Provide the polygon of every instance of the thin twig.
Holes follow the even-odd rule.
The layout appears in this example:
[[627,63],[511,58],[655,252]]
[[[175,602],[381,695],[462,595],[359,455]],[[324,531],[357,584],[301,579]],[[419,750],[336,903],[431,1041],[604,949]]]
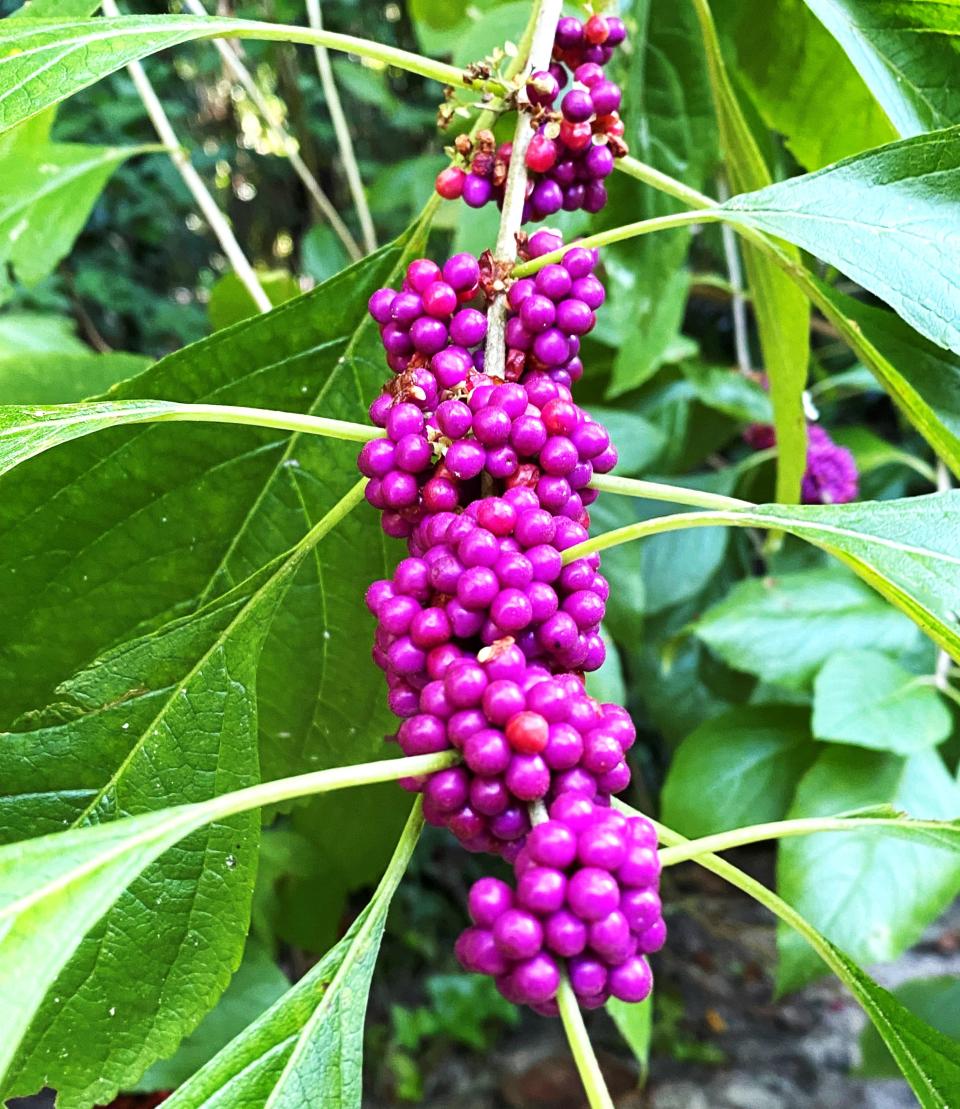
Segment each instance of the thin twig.
[[[350,192],[354,203],[361,229],[365,247],[368,253],[378,249],[376,235],[356,157],[350,132],[338,92],[328,51],[324,46],[317,44],[314,49],[318,69],[324,94],[333,124]],[[320,0],[305,0],[310,26],[319,31],[323,29]]]
[[[522,87],[518,97],[520,103],[505,191],[499,230],[494,253],[495,261],[512,263],[516,254],[516,236],[522,224],[527,178],[525,159],[527,150],[534,133],[523,107],[526,100]],[[547,68],[550,62],[557,23],[562,11],[562,0],[540,0],[526,64],[526,73]],[[505,294],[496,295],[488,311],[488,332],[485,353],[485,372],[490,376],[504,378],[506,357],[505,332],[506,305]]]
[[[261,312],[268,311],[273,307],[237,240],[224,214],[185,152],[155,91],[140,62],[132,60],[127,67],[139,95],[158,135],[219,243],[234,271]],[[102,7],[105,16],[116,17],[121,14],[114,0],[103,0]]]
[[[352,261],[357,261],[363,256],[363,252],[350,230],[339,215],[335,206],[301,156],[296,139],[286,130],[279,115],[263,95],[249,71],[238,55],[239,43],[236,47],[223,38],[212,40],[231,75],[241,86],[260,114],[273,140],[278,143],[316,206],[343,244]],[[209,15],[201,0],[183,0],[186,7],[196,15]]]
[[[744,282],[742,266],[735,232],[727,223],[721,223],[721,235],[726,264],[732,291],[732,316],[736,357],[741,374],[751,377],[752,371],[746,305],[744,294]],[[729,190],[725,178],[721,176],[719,180],[719,192],[721,201],[726,201],[729,196]]]
[[[956,699],[956,692],[950,684],[950,676],[952,665],[952,658],[946,650],[940,649],[936,657],[935,670],[933,675],[935,687],[952,698]],[[936,483],[937,491],[943,493],[952,490],[952,481],[949,469],[941,459],[937,458],[936,463]]]

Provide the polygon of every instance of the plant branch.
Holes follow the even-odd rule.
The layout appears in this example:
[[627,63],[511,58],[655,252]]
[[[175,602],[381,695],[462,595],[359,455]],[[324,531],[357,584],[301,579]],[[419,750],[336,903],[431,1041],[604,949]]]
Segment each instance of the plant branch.
[[167,422],[209,422],[246,425],[305,433],[336,439],[363,443],[383,436],[383,430],[375,426],[297,413],[243,406],[225,406],[209,404],[191,404],[181,406],[174,410],[148,417],[150,421]]
[[707,511],[699,513],[680,513],[651,519],[611,530],[566,549],[561,556],[565,565],[598,551],[657,534],[689,528],[728,525],[749,526],[749,521],[740,520],[733,512]]
[[[524,110],[527,97],[522,89],[518,96],[518,115],[494,256],[495,261],[511,263],[516,257],[516,237],[522,225],[527,177],[525,158],[534,131]],[[562,12],[562,0],[539,0],[524,69],[526,73],[547,68],[550,62],[557,23]],[[494,297],[487,314],[488,325],[484,367],[486,375],[501,379],[505,377],[506,346],[505,338],[506,299],[504,290]]]
[[602,492],[607,492],[639,498],[713,509],[735,509],[756,507],[754,503],[736,498],[708,492],[638,479],[632,479],[610,474],[595,474],[589,483],[589,487]]
[[[663,848],[659,852],[661,864],[665,867],[692,860],[697,862],[701,855],[714,853],[767,840],[830,832],[844,832],[870,830],[927,831],[934,835],[944,831],[944,822],[916,820],[893,817],[851,817],[806,818],[764,823],[681,842],[674,846]],[[960,849],[960,828],[956,838]]]
[[[732,291],[731,304],[735,351],[739,370],[744,376],[750,376],[752,371],[749,341],[749,332],[744,291],[745,285],[738,244],[734,230],[728,223],[722,222],[720,229],[725,259]],[[725,181],[722,181],[721,198],[725,201],[730,196]]]
[[[318,43],[313,46],[323,90],[334,128],[348,184],[360,225],[365,247],[368,253],[375,251],[378,245],[374,226],[361,177],[350,132],[342,106],[327,48]],[[320,0],[306,0],[309,23],[314,30],[323,32]]]
[[614,1109],[614,1105],[607,1088],[589,1037],[577,999],[567,977],[563,973],[557,997],[558,1006],[566,1037],[575,1061],[591,1109]]
[[[297,142],[284,126],[281,118],[264,96],[247,68],[241,60],[235,47],[222,38],[215,38],[213,42],[234,79],[240,84],[263,119],[271,136],[281,147],[295,172],[300,179],[317,208],[328,221],[353,261],[357,261],[363,256],[363,252],[350,230],[339,215],[335,206],[301,156]],[[183,0],[186,7],[197,15],[209,15],[201,0]]]
[[615,168],[626,175],[649,185],[657,190],[673,197],[692,208],[710,208],[718,205],[718,201],[686,185],[682,182],[630,156],[615,160]]
[[[180,143],[165,111],[140,61],[131,61],[127,68],[150,119],[167,152],[212,230],[238,278],[245,287],[260,311],[270,311],[272,305],[237,240],[225,216]],[[114,0],[103,0],[102,6],[105,16],[114,17],[121,15]]]
[[[723,218],[723,214],[717,209],[704,209],[688,212],[676,213],[635,222],[597,233],[578,240],[576,246],[591,247],[600,247],[654,232],[692,224],[716,222]],[[516,266],[512,272],[515,277],[524,277],[535,273],[548,264],[560,261],[568,248],[564,247]]]

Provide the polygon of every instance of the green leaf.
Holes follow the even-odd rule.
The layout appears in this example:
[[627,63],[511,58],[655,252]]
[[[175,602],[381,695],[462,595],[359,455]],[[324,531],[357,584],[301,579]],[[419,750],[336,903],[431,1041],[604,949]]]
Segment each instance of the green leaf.
[[285,993],[289,986],[288,980],[264,945],[251,936],[247,943],[241,963],[216,1007],[210,1011],[193,1033],[186,1037],[172,1057],[155,1063],[137,1084],[134,1092],[170,1091],[182,1084]]
[[0,314],[0,358],[6,359],[21,354],[44,354],[49,353],[90,356],[90,349],[75,335],[73,321],[64,317],[44,313],[16,311]]
[[23,7],[14,12],[9,18],[31,18],[38,19],[61,18],[83,18],[94,14],[100,8],[100,0],[27,0]]
[[960,476],[960,358],[919,335],[894,314],[881,308],[867,305],[817,282],[823,296],[828,298],[836,316],[853,329],[861,348],[860,352],[877,379],[912,424],[956,475]]
[[[217,331],[258,314],[260,310],[246,287],[236,274],[229,273],[218,279],[211,291],[207,308],[213,330]],[[258,279],[271,304],[276,307],[300,295],[300,287],[297,279],[287,272],[282,270],[257,273]]]
[[105,391],[118,382],[134,376],[146,369],[151,360],[143,355],[122,352],[69,354],[39,352],[8,357],[0,356],[0,405],[46,405],[79,400]]
[[[806,464],[806,428],[802,400],[809,358],[809,304],[803,294],[771,259],[749,244],[743,244],[743,254],[756,318],[764,364],[769,379],[778,447],[776,497],[780,503],[796,503],[800,497],[801,480]],[[725,162],[734,192],[761,189],[771,183],[770,172],[746,120],[725,67],[707,0],[694,0],[705,45]],[[791,248],[788,252],[799,262],[799,255]]]
[[[752,516],[766,526],[777,527],[817,545],[843,560],[877,591],[902,610],[930,637],[960,660],[960,549],[959,545],[960,492],[951,492],[898,500],[829,506],[805,506],[800,510],[783,506],[765,506]],[[839,643],[838,647],[867,646],[890,649],[887,642],[863,643]],[[836,642],[828,636],[824,642]]]
[[[670,0],[634,0],[631,12],[636,29],[629,38],[629,68],[623,78],[623,116],[630,151],[641,160],[699,190],[717,161],[717,135],[703,50],[691,5]],[[664,362],[681,326],[690,278],[683,264],[691,241],[690,229],[683,228],[614,245],[605,251],[608,297],[598,330],[600,338],[616,349],[607,396],[617,397],[648,380]],[[618,174],[608,180],[609,203],[597,223],[597,229],[680,211],[682,204],[653,189],[642,187]]]
[[[112,644],[156,628],[244,580],[289,548],[356,482],[355,444],[248,427],[155,424],[107,430],[65,445],[0,478],[1,604],[8,633],[0,645],[0,726],[48,702],[56,685]],[[361,760],[378,748],[390,722],[378,674],[369,662],[369,635],[357,621],[357,600],[371,580],[389,575],[391,565],[375,513],[361,505],[305,563],[268,636],[258,676],[263,770],[267,776]],[[367,320],[366,299],[405,262],[404,242],[386,247],[304,297],[234,326],[163,360],[110,395],[123,403],[145,396],[180,402],[234,402],[366,421],[366,407],[385,377],[376,329]]]
[[902,136],[911,136],[960,123],[960,92],[953,77],[960,62],[960,10],[952,0],[935,3],[916,3],[909,0],[875,0],[868,4],[854,0],[806,0],[807,4],[838,41]]
[[[865,831],[807,836],[781,841],[778,859],[778,888],[784,898],[816,928],[859,963],[870,964],[895,959],[921,936],[925,927],[960,893],[960,854],[922,842]],[[827,749],[802,779],[789,817],[811,817],[888,803],[919,818],[950,819],[960,815],[960,791],[937,754],[928,750],[903,759],[891,754],[838,746]],[[777,938],[781,958],[777,978],[780,990],[796,989],[820,974],[820,964],[808,947],[790,930],[782,925]]]
[[951,734],[953,724],[951,714],[933,685],[923,681],[885,655],[873,650],[839,651],[829,658],[815,680],[813,730],[816,738],[905,755],[938,745]]
[[0,133],[120,69],[128,63],[182,43],[213,37],[231,37],[315,44],[320,41],[332,48],[355,51],[384,64],[395,64],[435,80],[456,85],[464,80],[455,68],[367,40],[313,31],[308,28],[210,16],[158,15],[94,19],[3,20],[0,24]]
[[773,235],[808,250],[887,302],[908,324],[939,345],[960,354],[960,311],[957,307],[956,288],[960,280],[960,262],[951,242],[960,224],[957,214],[960,194],[960,128],[896,142],[818,171],[729,199],[721,208],[727,219],[739,225]]
[[[56,816],[80,826],[153,811],[175,800],[198,802],[259,781],[255,684],[258,654],[278,604],[317,543],[330,533],[362,496],[359,486],[288,555],[199,614],[179,620],[167,629],[116,648],[58,691],[57,722],[7,736],[1,748],[6,838],[32,836],[40,826],[56,827]],[[8,1093],[54,1086],[64,1107],[109,1101],[117,1089],[133,1084],[152,1061],[169,1054],[222,992],[241,957],[248,925],[259,832],[259,816],[250,814],[211,827],[144,871],[93,930],[81,929],[62,941],[65,958],[54,984],[38,973],[37,984],[50,987],[8,1075]],[[65,1042],[78,1047],[65,1058],[60,1050]],[[143,960],[147,943],[153,957]]]
[[664,821],[692,839],[750,824],[782,819],[788,811],[796,785],[814,757],[815,749],[810,737],[808,713],[802,709],[773,705],[736,708],[704,722],[680,744],[670,765],[661,800]]
[[172,1109],[233,1109],[244,1106],[272,1109],[343,1109],[360,1106],[364,1019],[368,992],[392,896],[413,853],[422,825],[420,804],[416,805],[377,892],[341,941],[271,1009],[245,1030],[185,1084],[165,1103]]
[[[635,553],[628,550],[611,550],[603,560],[603,572],[611,587],[605,618],[606,627],[616,640],[624,644],[634,644],[642,641],[645,594],[643,579],[638,573]],[[599,533],[635,522],[636,511],[626,498],[602,497],[591,508],[591,532]]]
[[757,381],[751,380],[731,367],[710,365],[694,360],[686,360],[680,364],[681,370],[702,404],[721,412],[739,421],[769,424],[773,422],[773,416],[770,396]]
[[69,251],[76,237],[82,229],[98,196],[115,169],[133,155],[158,148],[153,146],[115,148],[60,143],[28,144],[16,144],[0,156],[0,178],[5,183],[0,199],[0,267],[11,266],[16,278],[31,286],[49,274]]
[[897,137],[897,133],[867,87],[861,75],[802,0],[712,0],[719,25],[727,32],[736,57],[736,71],[768,127],[784,135],[788,147],[803,167],[813,170],[860,151],[884,144]]
[[605,1008],[623,1038],[631,1050],[640,1068],[641,1080],[648,1074],[653,1022],[653,999],[652,995],[640,1003],[628,1003],[612,998],[607,1002]]
[[[801,936],[850,990],[877,1029],[917,1097],[922,1109],[951,1109],[953,1094],[960,1086],[960,1046],[918,1019],[891,994],[877,984],[790,905],[760,883],[717,855],[708,853],[698,857],[698,863],[756,899]],[[659,830],[661,841],[672,846],[686,842],[685,838],[661,826]],[[614,802],[619,809],[629,815],[637,815],[635,810],[619,802]]]
[[692,629],[728,665],[753,673],[765,681],[797,689],[808,688],[814,676],[829,656],[841,649],[872,648],[893,652],[909,650],[917,641],[916,633],[907,620],[884,603],[875,593],[839,567],[804,571],[766,579],[751,579],[738,583],[723,601],[709,609]]
[[615,472],[625,475],[634,475],[643,472],[653,463],[665,445],[665,434],[654,424],[634,412],[588,404],[588,411],[593,418],[604,423],[620,454]]
[[[150,864],[186,837],[209,824],[218,825],[263,806],[338,789],[396,779],[401,772],[418,774],[438,768],[438,756],[385,761],[356,768],[341,768],[269,782],[214,797],[201,803],[184,805],[32,839],[0,847],[0,1001],[0,1082],[8,1081],[8,1069],[24,1029],[46,987],[88,931]],[[235,868],[226,856],[220,874],[221,888]],[[141,967],[153,940],[148,932],[141,940]],[[62,1087],[58,1092],[64,1105],[91,1105],[64,1099]],[[96,1060],[88,1058],[81,1063],[96,1071]],[[62,1068],[65,1060],[61,1044],[57,1057]],[[96,1043],[90,1048],[95,1056],[103,1047]]]
[[[892,994],[914,1017],[926,1023],[954,1041],[960,1041],[960,980],[952,976],[943,976],[907,981],[893,990]],[[895,1061],[880,1035],[872,1025],[867,1025],[860,1039],[861,1063],[856,1072],[858,1077],[881,1078],[896,1078],[900,1074]]]

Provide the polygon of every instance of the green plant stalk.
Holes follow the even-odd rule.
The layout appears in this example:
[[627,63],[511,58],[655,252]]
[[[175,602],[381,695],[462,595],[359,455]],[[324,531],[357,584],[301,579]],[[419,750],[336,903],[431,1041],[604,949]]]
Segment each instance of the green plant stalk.
[[363,443],[383,436],[383,430],[375,426],[308,415],[253,407],[194,404],[182,409],[149,417],[155,422],[213,422],[254,426],[298,432]]
[[[193,34],[200,22],[199,18],[164,16],[158,17],[158,25],[172,35],[180,31],[195,39],[221,37],[297,43],[310,46],[318,46],[350,54],[425,77],[447,85],[500,95],[506,94],[507,88],[499,80],[471,78],[462,69],[398,48],[355,36],[305,27],[280,25],[262,21],[207,17],[209,30],[201,34]],[[119,38],[126,34],[139,35],[144,31],[144,17],[121,17],[91,20],[60,20],[59,28],[66,31],[81,29],[89,30],[88,41]],[[18,21],[8,34],[0,33],[0,47],[9,41],[15,48],[17,33],[24,34],[24,25]]]
[[614,1109],[614,1104],[608,1091],[588,1034],[578,1002],[566,975],[563,974],[557,996],[557,1001],[564,1030],[580,1076],[591,1109]]
[[689,528],[726,525],[749,526],[752,521],[738,518],[733,512],[707,511],[699,513],[681,513],[650,519],[609,531],[564,550],[562,557],[564,565],[568,563],[614,546],[662,533]]
[[753,508],[755,503],[735,498],[694,489],[687,489],[662,483],[626,478],[610,474],[595,474],[588,486],[599,491],[652,500],[657,500],[706,508],[727,509]]
[[659,191],[671,196],[692,208],[709,208],[718,206],[719,202],[711,197],[692,188],[680,181],[631,156],[626,156],[615,161],[615,168],[626,175],[649,185]]
[[[716,222],[724,217],[718,208],[707,208],[702,210],[676,213],[624,225],[577,240],[576,245],[589,248],[600,247],[654,232],[699,223]],[[528,276],[537,272],[546,265],[561,261],[569,246],[557,250],[520,264],[513,269],[512,275],[518,278]]]
[[[891,829],[896,832],[911,829],[936,833],[945,831],[944,822],[878,817],[828,817],[824,818],[807,818],[763,823],[682,842],[659,850],[661,866],[667,867],[691,860],[698,861],[701,855],[714,853],[767,840],[831,832],[842,832]],[[960,829],[957,829],[957,846],[960,850]]]

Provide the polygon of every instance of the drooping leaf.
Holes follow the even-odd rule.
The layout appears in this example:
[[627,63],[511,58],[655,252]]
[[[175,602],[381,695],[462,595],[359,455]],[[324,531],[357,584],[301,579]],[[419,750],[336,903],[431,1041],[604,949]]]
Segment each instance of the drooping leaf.
[[627,1003],[612,997],[607,1003],[605,1008],[623,1038],[631,1050],[640,1068],[641,1078],[648,1073],[653,1024],[653,999],[652,995],[640,1003]]
[[[48,702],[56,685],[111,645],[158,626],[242,581],[296,542],[356,480],[355,445],[247,427],[219,425],[162,426],[113,429],[64,445],[0,479],[0,532],[4,537],[0,589],[7,633],[0,642],[0,726]],[[367,635],[358,633],[356,602],[370,581],[389,572],[385,543],[373,512],[362,505],[305,564],[268,637],[259,677],[263,769],[268,776],[364,759],[379,746],[389,720],[377,675],[370,665]],[[404,243],[385,248],[313,292],[174,354],[110,394],[117,402],[146,397],[245,404],[362,420],[385,375],[376,332],[366,324],[366,299],[402,263]]]
[[799,246],[832,265],[888,303],[911,326],[940,346],[960,354],[960,310],[956,295],[960,266],[953,241],[960,227],[957,201],[960,196],[960,129],[952,129],[896,142],[852,157],[824,169],[734,197],[721,206],[728,220],[772,235]]
[[[259,778],[255,685],[258,655],[276,608],[304,561],[362,496],[359,486],[286,557],[196,615],[179,620],[169,628],[118,647],[58,692],[58,723],[6,736],[1,748],[5,836],[23,839],[62,820],[78,825],[102,823],[163,808],[172,801],[201,802],[224,792],[255,785]],[[207,829],[145,869],[94,927],[63,946],[67,957],[33,1021],[8,1076],[7,1094],[54,1086],[64,1107],[109,1101],[118,1089],[134,1083],[148,1064],[169,1054],[222,992],[243,951],[249,918],[260,818],[250,813]],[[76,1047],[66,1058],[61,1051],[64,1042]]]
[[912,136],[960,123],[960,96],[954,76],[960,63],[960,11],[952,0],[935,3],[916,3],[909,0],[874,0],[870,3],[854,0],[805,0],[808,6],[835,37],[903,137]]
[[[198,803],[182,805],[18,842],[0,848],[0,1058],[0,1083],[9,1082],[8,1069],[24,1030],[47,986],[86,934],[147,867],[184,838],[210,824],[223,823],[262,806],[358,784],[392,780],[397,772],[391,760],[367,765],[361,774],[347,775],[334,771],[303,775],[223,794]],[[141,953],[150,951],[150,934],[144,937]],[[65,1105],[89,1105],[90,1101],[75,1102],[61,1098]],[[69,1060],[69,1053],[58,1058],[62,1069]],[[95,1070],[95,1059],[82,1061]],[[234,869],[224,858],[226,872]]]
[[[691,6],[664,0],[634,0],[631,13],[636,30],[629,39],[629,67],[624,77],[622,114],[627,130],[625,137],[635,157],[699,190],[717,160],[717,137],[703,50]],[[690,245],[690,230],[684,227],[658,235],[642,237],[610,247],[604,257],[609,296],[598,324],[599,335],[616,350],[607,396],[616,397],[642,384],[658,370],[678,334],[689,289],[689,276],[682,264]],[[678,211],[683,206],[665,194],[615,175],[607,181],[610,199],[596,226],[607,227]]]
[[360,1105],[364,1018],[367,996],[391,899],[413,852],[422,824],[419,804],[411,815],[390,864],[371,901],[338,944],[271,1009],[239,1035],[168,1100],[169,1109],[222,1109],[253,1106],[275,1109],[351,1109]]
[[[0,21],[0,133],[120,69],[128,63],[182,43],[213,37],[234,37],[286,42],[316,42],[316,36],[307,29],[241,19],[180,15],[126,16],[93,20],[68,18],[7,20]],[[394,50],[393,55],[414,71],[436,77],[438,63],[419,68],[417,56]],[[331,36],[328,40],[344,48],[350,44]],[[389,47],[378,48],[380,56],[391,54]],[[454,82],[459,75],[451,68],[449,74]]]
[[[17,279],[28,285],[34,284],[50,273],[68,252],[85,223],[96,200],[112,173],[131,156],[158,148],[154,146],[108,147],[46,142],[39,143],[14,143],[0,154],[0,177],[4,184],[0,200],[0,274],[10,265]],[[0,292],[4,282],[0,277]]]
[[[757,881],[715,854],[697,855],[699,863],[757,900],[803,938],[852,993],[876,1028],[917,1097],[922,1109],[950,1109],[953,1092],[960,1087],[960,1045],[916,1017],[890,993],[881,987],[789,904]],[[685,838],[661,827],[661,841],[672,845],[686,842]],[[618,801],[616,806],[628,815],[636,815],[636,810]]]
[[960,476],[960,358],[919,335],[894,314],[881,308],[869,306],[817,281],[817,287],[833,307],[836,319],[847,320],[862,347],[860,351],[876,377],[910,422],[956,475]]
[[[957,852],[896,836],[887,837],[869,831],[805,836],[782,841],[779,848],[778,888],[785,900],[821,932],[856,961],[867,965],[894,959],[919,938],[925,927],[960,893],[960,856]],[[936,752],[927,750],[903,759],[891,754],[831,745],[801,780],[790,817],[816,816],[886,803],[917,817],[948,819],[960,816],[960,790]],[[781,990],[796,989],[821,972],[819,960],[793,931],[781,924],[778,939],[780,958],[777,980]]]
[[[743,253],[759,335],[765,370],[769,379],[778,447],[776,497],[780,503],[796,503],[800,497],[800,487],[806,461],[806,429],[802,401],[809,359],[809,332],[810,310],[806,298],[772,260],[749,244],[743,244]],[[703,35],[726,166],[732,189],[738,193],[765,188],[773,178],[742,110],[722,56],[708,1],[697,0],[695,6]],[[796,261],[800,257],[792,248],[787,248]]]
[[830,657],[815,679],[813,729],[816,738],[905,755],[937,745],[950,735],[953,718],[934,686],[926,683],[885,655],[873,650],[844,650]]
[[[955,1042],[960,1042],[960,980],[953,976],[938,976],[907,981],[892,991],[894,997],[916,1018],[928,1024]],[[897,1078],[900,1072],[893,1057],[873,1025],[868,1025],[860,1037],[861,1063],[856,1072],[858,1077],[881,1078]]]
[[788,812],[796,785],[816,754],[810,735],[808,713],[801,708],[767,705],[738,707],[703,723],[680,744],[671,763],[661,798],[663,821],[692,839],[746,825],[782,819]]
[[744,84],[766,125],[784,135],[788,148],[805,168],[811,171],[850,155],[896,139],[897,133],[856,68],[802,0],[712,0],[720,30],[725,31],[735,53],[737,76]]
[[694,626],[694,633],[729,665],[758,675],[762,680],[800,689],[807,687],[828,656],[841,649],[860,647],[892,651],[907,651],[916,641],[916,634],[909,622],[848,573],[838,568],[797,572],[769,579],[751,579],[738,583],[723,601],[709,609]]

